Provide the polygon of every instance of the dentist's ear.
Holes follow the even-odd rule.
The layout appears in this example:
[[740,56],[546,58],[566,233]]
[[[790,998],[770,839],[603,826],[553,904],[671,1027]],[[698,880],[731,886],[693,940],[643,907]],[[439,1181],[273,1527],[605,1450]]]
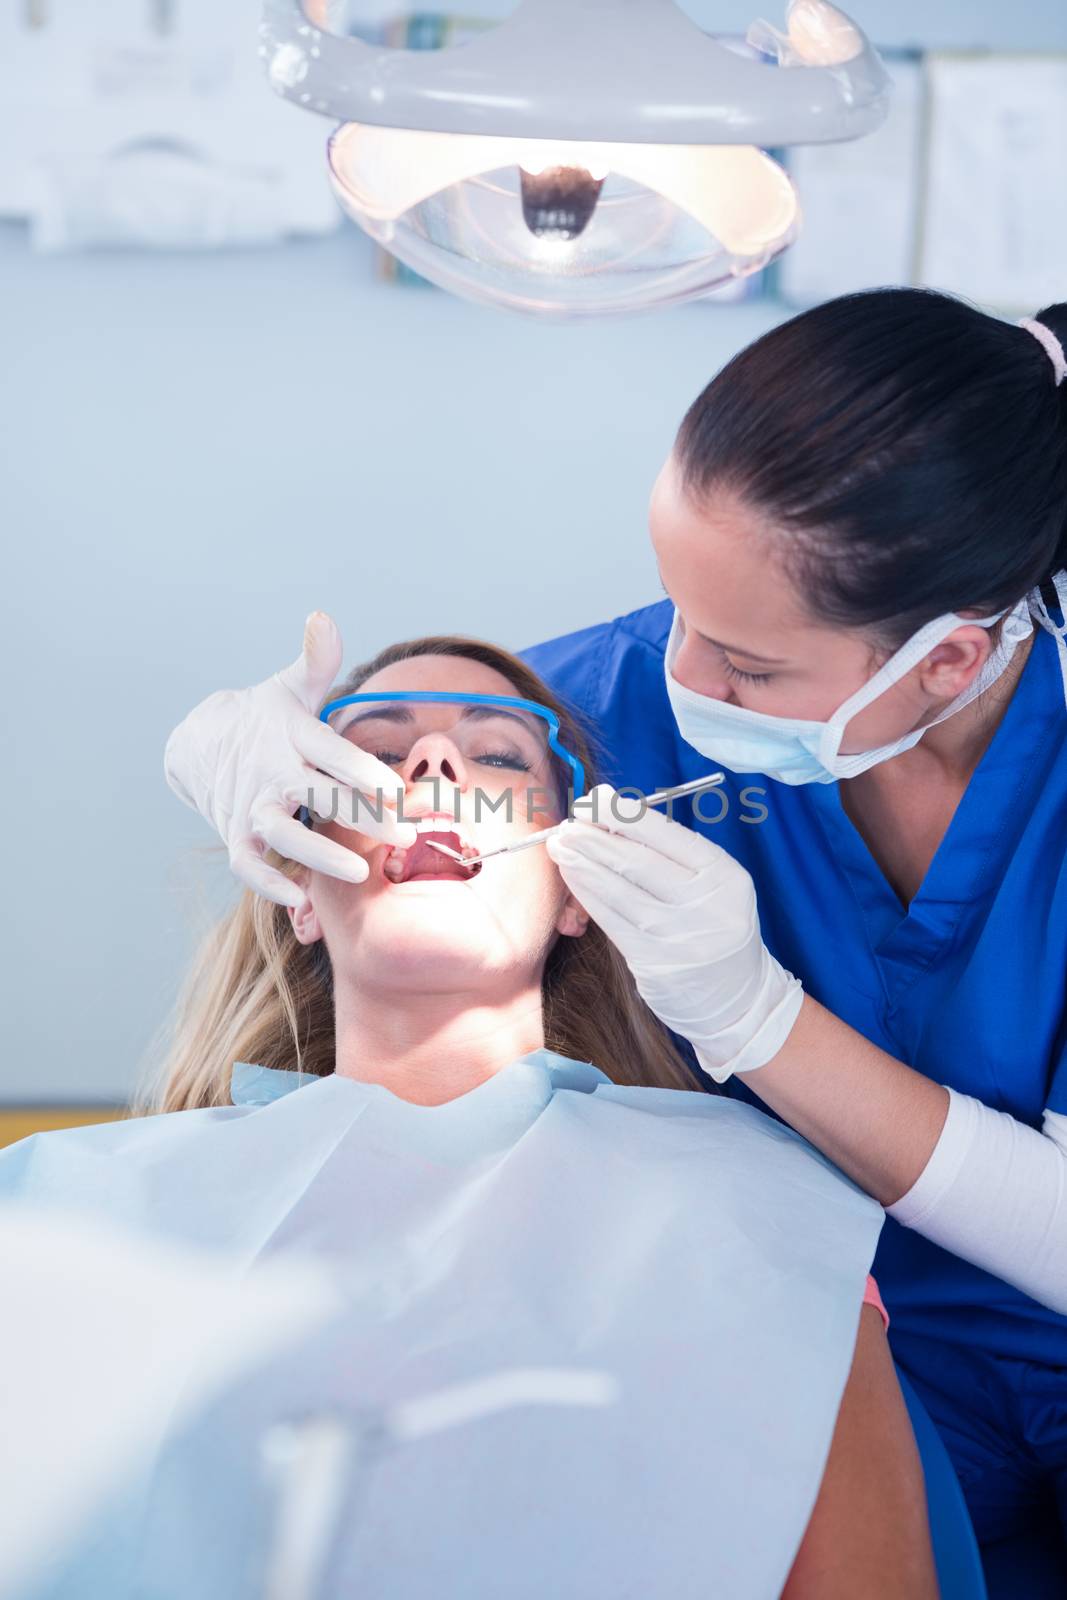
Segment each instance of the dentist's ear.
[[310,899],[306,895],[301,907],[294,908],[290,906],[286,908],[292,924],[294,933],[299,943],[303,945],[310,945],[322,939],[323,935],[317,912]]
[[568,895],[557,919],[556,927],[559,934],[564,936],[579,937],[586,932],[590,916],[572,895]]

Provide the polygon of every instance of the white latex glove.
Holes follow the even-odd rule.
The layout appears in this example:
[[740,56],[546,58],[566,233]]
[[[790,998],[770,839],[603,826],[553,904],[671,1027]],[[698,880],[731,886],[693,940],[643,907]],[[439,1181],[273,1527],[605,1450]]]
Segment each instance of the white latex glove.
[[[575,816],[544,845],[572,893],[623,954],[643,999],[665,1025],[692,1043],[702,1068],[717,1082],[763,1066],[781,1049],[796,1020],[804,997],[800,981],[777,962],[762,941],[754,886],[750,875],[728,853],[700,834],[650,808],[637,820],[618,820],[611,807],[614,798],[621,817],[637,819],[637,803],[602,784],[574,806]],[[595,799],[597,823],[585,816]]]
[[[228,848],[231,869],[247,886],[274,902],[299,907],[306,898],[300,886],[263,860],[267,847],[310,868],[355,883],[365,881],[370,868],[361,856],[299,822],[293,814],[301,805],[371,838],[406,846],[415,841],[414,824],[398,821],[394,809],[404,786],[392,769],[320,722],[317,714],[340,670],[343,646],[337,626],[327,614],[315,611],[307,619],[302,653],[292,664],[253,688],[217,691],[196,706],[168,738],[163,766],[170,787],[214,827]],[[365,802],[355,810],[353,791],[386,801],[379,823]]]

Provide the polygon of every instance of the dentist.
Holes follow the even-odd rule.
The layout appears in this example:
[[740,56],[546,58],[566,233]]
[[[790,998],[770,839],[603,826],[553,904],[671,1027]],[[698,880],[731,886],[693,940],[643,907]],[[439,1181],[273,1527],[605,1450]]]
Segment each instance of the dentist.
[[[694,803],[688,826],[649,811],[635,822],[577,817],[547,846],[573,892],[621,949],[649,1006],[692,1045],[701,1068],[731,1092],[758,1096],[888,1208],[874,1269],[890,1312],[892,1350],[942,1429],[984,1548],[991,1594],[1061,1595],[1067,1563],[1067,559],[1067,303],[1014,327],[936,292],[894,288],[846,296],[790,319],[736,355],[690,407],[652,494],[651,530],[667,601],[525,652],[532,666],[598,726],[612,780],[647,792],[722,765],[733,782]],[[286,779],[309,765],[360,788],[378,774],[352,770],[353,747],[312,726],[341,661],[330,619],[315,614],[301,660],[262,686],[210,697],[170,737],[165,765],[172,786],[219,828],[242,879],[270,898],[292,900],[294,885],[262,860],[267,843],[302,861],[317,835],[283,827],[302,797]]]

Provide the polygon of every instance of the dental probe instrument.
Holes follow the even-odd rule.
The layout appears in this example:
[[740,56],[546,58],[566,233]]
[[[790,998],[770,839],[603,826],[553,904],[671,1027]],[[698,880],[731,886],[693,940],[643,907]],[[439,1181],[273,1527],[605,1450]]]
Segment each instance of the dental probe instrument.
[[[485,860],[498,855],[523,849],[541,843],[564,826],[562,822],[476,856],[466,858],[450,847],[438,841],[427,839],[426,844],[431,848],[466,866],[478,865]],[[696,794],[722,783],[725,775],[720,771],[683,784],[659,790],[646,797],[644,802],[646,806],[655,806],[677,798]]]

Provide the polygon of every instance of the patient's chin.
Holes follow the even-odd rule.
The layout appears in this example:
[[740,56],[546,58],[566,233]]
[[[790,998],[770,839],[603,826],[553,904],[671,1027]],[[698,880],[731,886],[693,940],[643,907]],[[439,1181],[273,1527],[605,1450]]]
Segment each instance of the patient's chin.
[[[465,960],[457,951],[445,952],[424,949],[384,953],[369,961],[360,961],[351,965],[345,981],[355,996],[374,996],[400,1010],[416,1012],[423,1002],[454,999],[456,1014],[472,1008],[491,1006],[501,981],[510,993],[516,981],[512,974],[502,974],[475,960]],[[339,973],[334,969],[335,992],[338,987]]]
[[345,969],[357,980],[416,988],[453,982],[466,988],[477,973],[500,969],[505,952],[504,941],[493,935],[483,916],[472,922],[442,902],[448,899],[447,891],[433,890],[427,894],[416,915],[409,910],[403,915],[390,914],[391,908],[383,908],[383,913],[365,917],[356,936],[348,929],[327,940],[334,972]]
[[546,942],[552,939],[564,892],[557,875],[527,865],[522,872],[503,869],[485,888],[488,872],[470,881],[440,874],[420,880],[393,883],[377,878],[366,886],[343,886],[344,892],[318,905],[335,978],[347,970],[355,983],[409,990],[424,987],[476,990],[480,979],[491,985],[503,977],[522,980],[526,967],[532,970],[543,957]]

